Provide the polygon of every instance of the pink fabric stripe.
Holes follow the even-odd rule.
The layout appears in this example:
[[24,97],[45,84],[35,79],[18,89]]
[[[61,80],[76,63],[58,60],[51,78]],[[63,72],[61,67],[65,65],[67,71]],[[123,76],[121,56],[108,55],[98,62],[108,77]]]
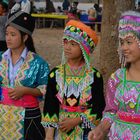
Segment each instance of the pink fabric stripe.
[[129,122],[136,123],[140,124],[140,114],[136,114],[125,112],[118,111],[117,114],[118,118],[122,120],[122,121]]
[[79,106],[75,107],[67,106],[65,105],[61,105],[61,109],[65,110],[69,112],[85,112],[86,111],[86,107]]
[[83,45],[85,50],[88,55],[90,54],[90,50],[91,49],[87,48],[87,46],[82,43],[82,45]]
[[25,107],[32,107],[30,108],[34,107],[38,107],[39,105],[39,103],[36,97],[29,95],[25,95],[20,99],[19,100],[15,100],[11,99],[8,95],[8,88],[2,88],[2,101],[0,101],[1,104],[10,105],[18,106]]
[[122,16],[121,19],[134,20],[136,22],[140,22],[140,17],[135,16],[131,16],[125,15],[127,16]]

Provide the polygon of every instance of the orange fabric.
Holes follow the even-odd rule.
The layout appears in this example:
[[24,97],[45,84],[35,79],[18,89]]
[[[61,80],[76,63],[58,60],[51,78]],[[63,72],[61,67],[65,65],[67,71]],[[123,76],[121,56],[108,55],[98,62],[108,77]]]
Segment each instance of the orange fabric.
[[84,31],[88,34],[88,36],[92,38],[96,46],[98,42],[98,38],[95,31],[91,29],[91,28],[80,21],[74,20],[70,20],[66,25],[66,26],[70,26],[71,25],[76,27]]

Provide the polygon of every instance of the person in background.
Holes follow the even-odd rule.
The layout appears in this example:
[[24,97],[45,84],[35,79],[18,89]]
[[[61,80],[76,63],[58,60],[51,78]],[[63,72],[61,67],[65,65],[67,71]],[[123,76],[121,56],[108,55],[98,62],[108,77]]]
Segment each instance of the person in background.
[[98,38],[95,32],[88,26],[79,21],[71,20],[66,24],[64,31],[63,40],[64,54],[62,58],[62,64],[56,67],[50,72],[49,77],[46,96],[45,95],[44,111],[42,121],[43,126],[46,128],[46,140],[54,140],[54,136],[58,140],[65,140],[69,139],[74,140],[86,140],[88,133],[91,129],[96,127],[102,117],[102,112],[104,108],[105,104],[103,90],[103,79],[101,75],[98,70],[91,66],[90,61],[90,55],[93,51],[98,42]]
[[91,21],[95,21],[96,19],[96,13],[95,9],[91,8],[88,10],[88,20]]
[[37,13],[37,9],[34,3],[34,0],[30,0],[31,6],[31,13],[30,11],[31,15],[33,13]]
[[120,58],[122,65],[122,67],[112,74],[108,81],[106,93],[106,106],[104,112],[103,118],[100,124],[94,129],[89,133],[88,139],[91,140],[102,140],[108,135],[109,140],[115,140],[113,139],[122,140],[139,140],[140,138],[140,27],[140,14],[139,12],[131,11],[126,11],[120,16],[118,31],[119,29],[119,39],[120,45],[119,52]]
[[94,6],[93,6],[96,11],[96,15],[99,16],[97,15],[101,15],[102,9],[99,5],[95,3]]
[[17,11],[21,11],[19,10],[26,12],[26,13],[31,12],[31,4],[30,0],[15,0],[15,4],[13,6],[10,10],[10,13],[13,13]]
[[[95,3],[94,6],[93,6],[96,12],[96,20],[94,21],[98,22],[101,22],[102,20],[102,9],[99,5]],[[98,32],[101,32],[101,24],[98,24],[97,26]]]
[[59,5],[56,10],[57,13],[62,13],[63,11]]
[[10,11],[15,3],[16,3],[15,0],[9,0],[8,5],[8,10]]
[[55,8],[52,1],[50,0],[46,0],[46,13],[51,13],[56,12]]
[[78,10],[78,7],[77,9],[79,2],[78,1],[74,1],[72,4],[68,13],[68,19],[71,20],[72,19],[79,20],[80,16],[80,12],[82,11]]
[[6,41],[8,49],[7,51],[1,54],[0,59],[0,84],[1,82],[0,91],[0,120],[1,124],[0,129],[0,139],[19,140],[44,140],[45,136],[45,132],[43,127],[40,122],[41,120],[41,114],[39,106],[39,101],[42,100],[43,95],[46,93],[46,88],[48,79],[48,75],[49,71],[48,63],[39,56],[36,52],[34,46],[33,41],[31,36],[35,27],[35,19],[31,15],[26,12],[22,11],[18,11],[14,13],[10,13],[7,20],[6,25]]
[[16,11],[18,11],[23,10],[23,11],[28,13],[28,10],[31,14],[32,12],[32,8],[33,0],[9,0],[8,3],[8,8],[9,12],[14,13]]
[[6,51],[7,49],[6,41],[5,38],[5,34],[6,30],[5,25],[7,20],[8,6],[5,2],[0,2],[0,51]]
[[70,4],[69,0],[63,0],[62,7],[63,7],[63,11],[66,15],[67,14],[69,10]]

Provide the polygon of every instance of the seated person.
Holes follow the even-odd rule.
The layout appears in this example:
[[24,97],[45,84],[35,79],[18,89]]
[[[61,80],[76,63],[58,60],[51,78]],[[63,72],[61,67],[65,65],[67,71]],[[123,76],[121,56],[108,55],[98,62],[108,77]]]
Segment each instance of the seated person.
[[48,0],[46,0],[46,13],[51,13],[56,12],[55,8],[52,1]]
[[75,1],[72,3],[72,4],[70,9],[68,13],[68,18],[70,19],[74,19],[79,20],[80,14],[80,10],[78,10],[78,7],[77,9],[79,2]]
[[63,11],[59,5],[56,10],[57,13],[62,13]]
[[96,19],[96,11],[92,8],[91,7],[88,11],[88,20],[91,21],[95,21]]
[[66,15],[67,14],[69,10],[70,4],[69,0],[64,0],[62,4],[63,11]]

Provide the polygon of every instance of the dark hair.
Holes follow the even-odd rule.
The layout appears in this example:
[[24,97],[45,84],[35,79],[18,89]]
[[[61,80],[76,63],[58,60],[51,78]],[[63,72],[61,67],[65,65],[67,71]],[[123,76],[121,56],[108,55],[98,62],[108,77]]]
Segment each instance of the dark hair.
[[[25,40],[25,45],[29,51],[36,53],[35,46],[34,48],[34,43],[32,38],[29,34],[28,37],[26,41]],[[25,33],[21,31],[20,30],[21,35],[22,39],[24,35],[25,37],[26,33]]]
[[101,9],[99,5],[95,3],[93,7],[94,7],[97,12],[101,12],[102,9]]
[[5,9],[5,12],[9,11],[8,10],[8,5],[6,3],[1,1],[0,4],[1,6],[2,4],[2,8]]
[[72,3],[75,4],[77,7],[79,3],[80,2],[75,1]]
[[129,69],[131,64],[132,63],[127,63],[125,66],[126,69]]

